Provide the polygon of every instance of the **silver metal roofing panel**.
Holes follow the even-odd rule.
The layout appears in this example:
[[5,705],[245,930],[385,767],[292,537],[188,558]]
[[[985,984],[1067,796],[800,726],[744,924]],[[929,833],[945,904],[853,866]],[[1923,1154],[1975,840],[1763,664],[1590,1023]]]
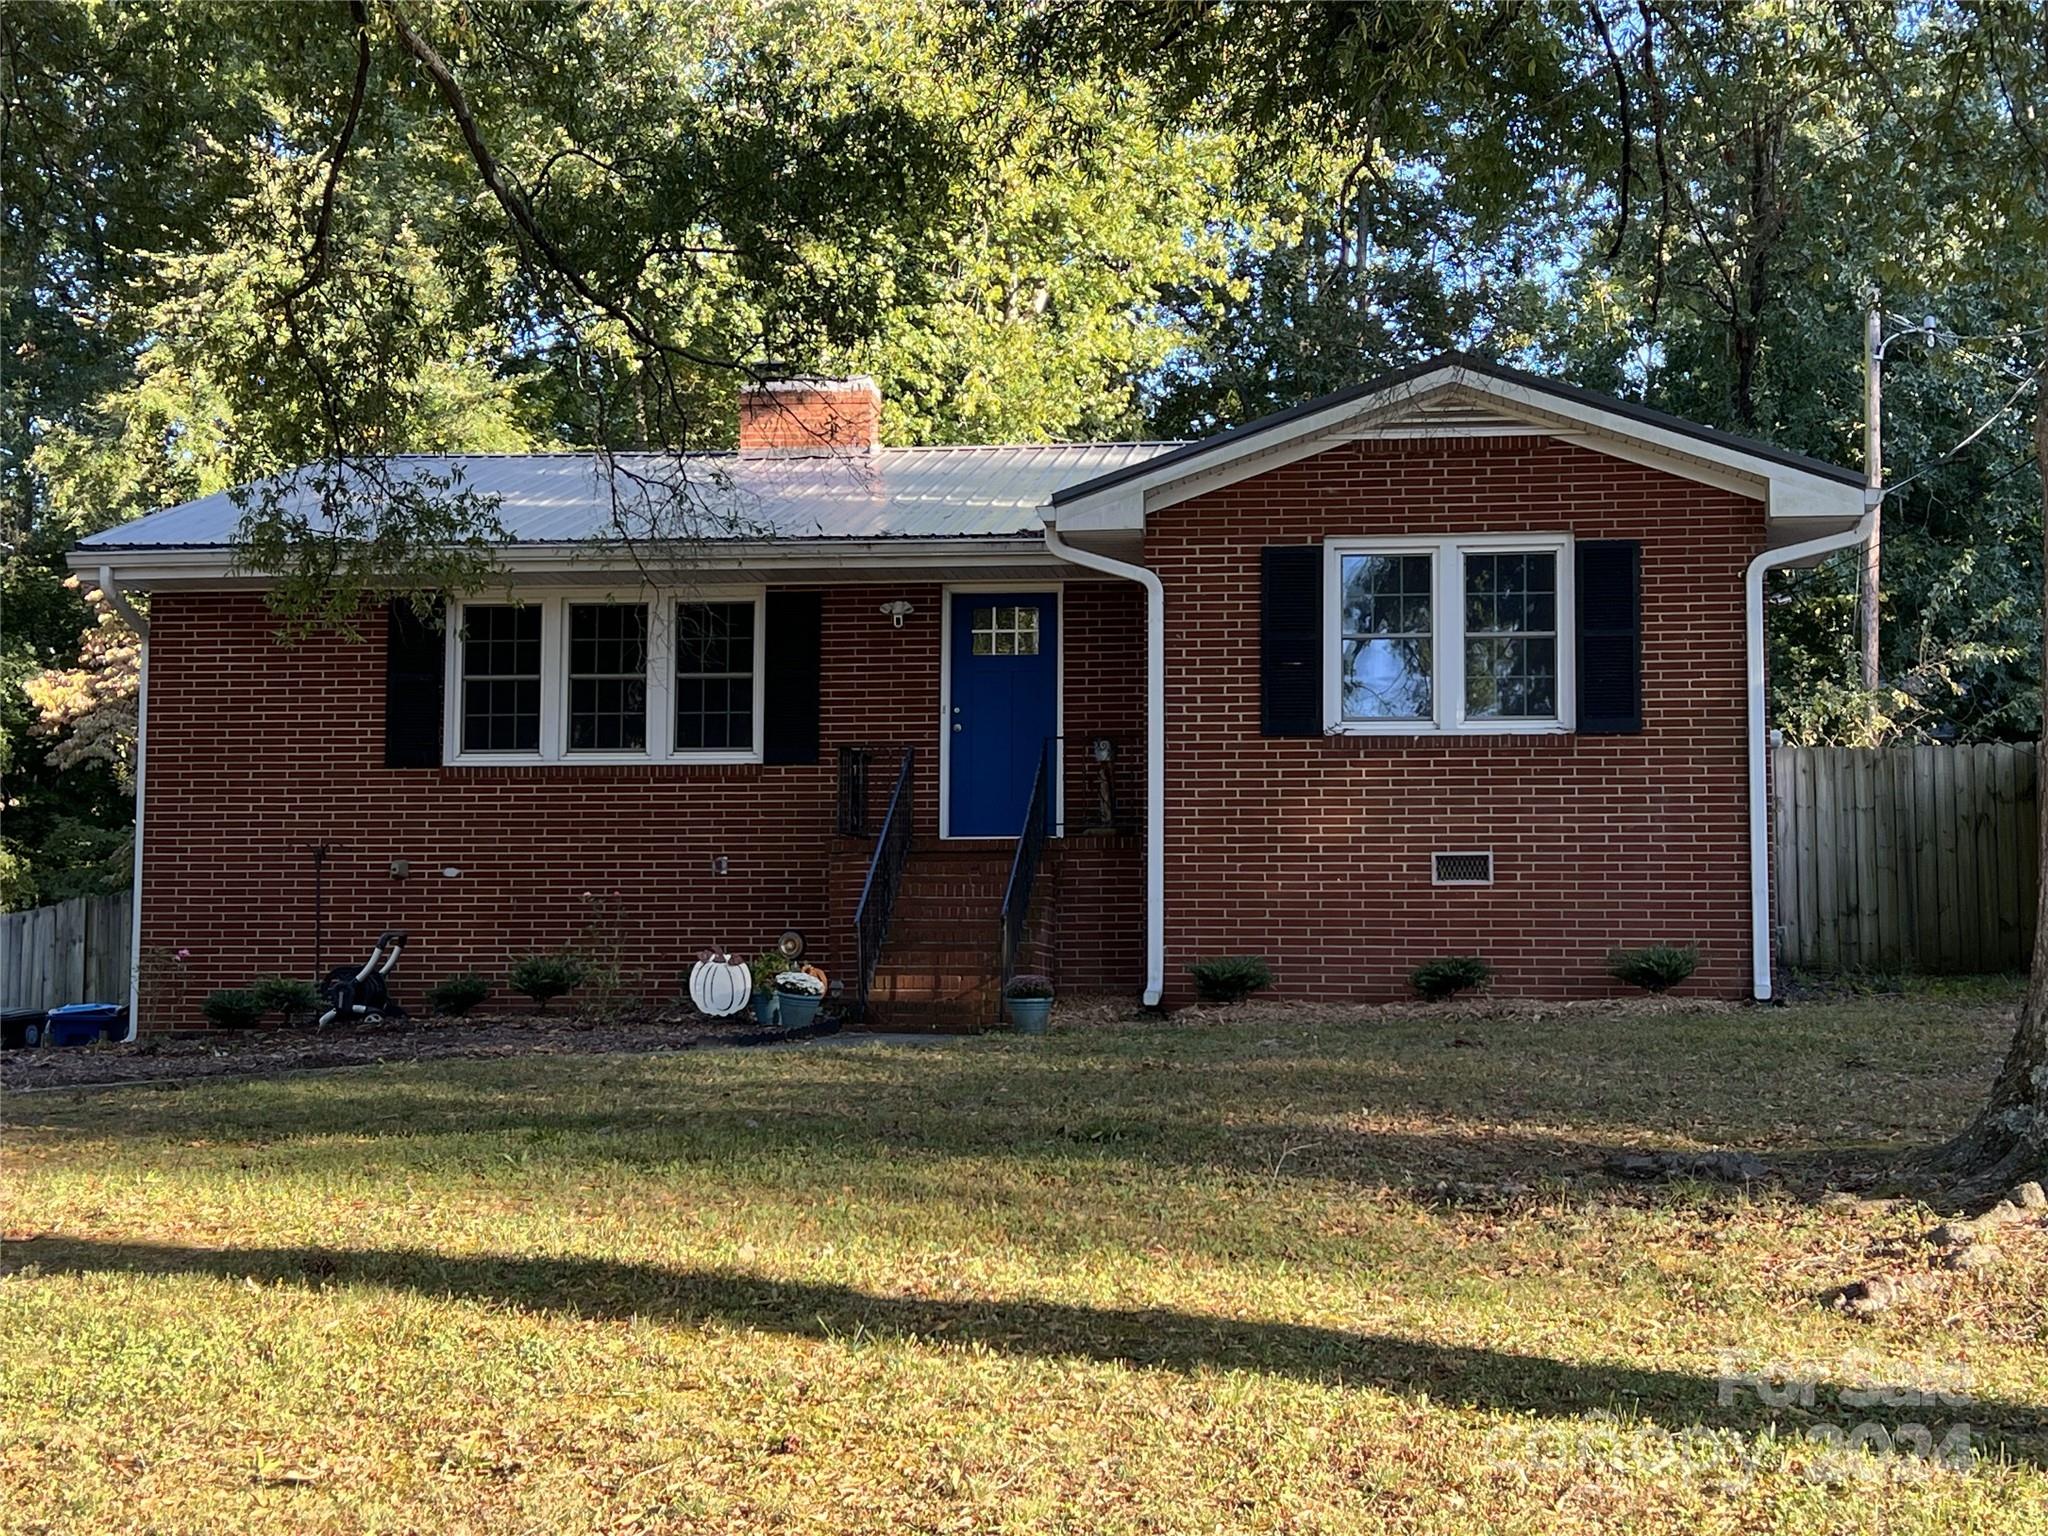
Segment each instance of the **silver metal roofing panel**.
[[[678,480],[688,488],[693,532],[704,538],[945,538],[1033,534],[1043,529],[1039,513],[1057,489],[1131,466],[1177,446],[1169,442],[879,449],[871,454],[793,455],[751,454],[617,454],[614,472],[590,454],[399,456],[390,462],[400,479],[453,485],[498,499],[498,519],[514,543],[572,543],[612,536],[621,518],[627,531],[644,536]],[[242,516],[231,492],[223,492],[154,513],[82,540],[82,549],[204,548],[228,545]],[[282,477],[286,495],[309,511],[317,504],[313,490]]]

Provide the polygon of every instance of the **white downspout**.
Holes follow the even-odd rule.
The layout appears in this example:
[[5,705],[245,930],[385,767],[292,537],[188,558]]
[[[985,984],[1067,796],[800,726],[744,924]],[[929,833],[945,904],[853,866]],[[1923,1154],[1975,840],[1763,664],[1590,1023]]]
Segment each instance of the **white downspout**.
[[98,587],[111,607],[124,618],[139,637],[135,785],[135,813],[132,860],[130,956],[128,998],[129,1026],[123,1041],[133,1042],[139,1034],[140,973],[142,918],[143,831],[146,756],[149,623],[116,584],[111,566],[103,565],[98,568]]
[[1164,596],[1161,579],[1148,568],[1076,548],[1063,541],[1051,521],[1046,521],[1044,534],[1047,550],[1064,561],[1120,579],[1138,582],[1146,592],[1146,817],[1145,840],[1146,902],[1146,979],[1143,1003],[1148,1007],[1157,1006],[1163,994],[1165,893],[1164,868],[1165,833]]
[[1850,530],[1763,552],[1749,564],[1746,576],[1749,848],[1753,994],[1757,1001],[1769,1001],[1773,995],[1770,913],[1770,855],[1768,831],[1766,701],[1763,596],[1765,573],[1772,568],[1866,544],[1875,525],[1878,493],[1874,491],[1862,517]]

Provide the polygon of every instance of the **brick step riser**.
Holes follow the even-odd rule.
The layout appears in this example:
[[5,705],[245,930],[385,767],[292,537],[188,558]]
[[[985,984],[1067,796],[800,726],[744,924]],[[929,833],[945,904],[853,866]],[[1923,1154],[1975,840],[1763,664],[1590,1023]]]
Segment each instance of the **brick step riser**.
[[938,1002],[949,1001],[994,1003],[996,992],[992,979],[985,977],[912,977],[894,979],[886,983],[879,977],[869,993],[870,1000],[883,1002],[900,1001]]
[[906,951],[927,948],[974,948],[993,953],[1000,945],[999,925],[995,922],[957,921],[931,918],[891,922],[886,945],[888,951]]
[[989,946],[951,946],[911,947],[891,944],[878,959],[877,974],[903,974],[912,972],[993,975],[999,967],[1000,955]]

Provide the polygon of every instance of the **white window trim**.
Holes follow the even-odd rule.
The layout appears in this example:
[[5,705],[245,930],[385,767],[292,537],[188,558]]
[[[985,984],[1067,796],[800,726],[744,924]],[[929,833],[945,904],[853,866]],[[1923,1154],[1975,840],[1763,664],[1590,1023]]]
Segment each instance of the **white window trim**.
[[[1333,538],[1324,542],[1324,721],[1327,734],[1365,736],[1565,734],[1575,729],[1575,581],[1570,534],[1465,534],[1441,536]],[[1468,553],[1548,552],[1557,555],[1557,719],[1470,719],[1465,713],[1464,555]],[[1434,558],[1432,649],[1435,665],[1432,681],[1432,716],[1420,719],[1363,721],[1342,718],[1341,572],[1347,554],[1433,554]]]
[[[446,645],[443,763],[448,766],[621,765],[726,765],[762,763],[765,728],[765,587],[733,587],[708,592],[571,590],[534,594],[510,593],[488,594],[450,604]],[[647,748],[638,751],[574,750],[567,748],[568,607],[593,604],[643,604],[649,608]],[[753,668],[754,690],[752,749],[678,750],[674,745],[674,608],[680,603],[751,603],[755,611]],[[469,606],[501,606],[511,603],[540,609],[542,654],[540,743],[537,752],[468,752],[461,749],[462,613]]]

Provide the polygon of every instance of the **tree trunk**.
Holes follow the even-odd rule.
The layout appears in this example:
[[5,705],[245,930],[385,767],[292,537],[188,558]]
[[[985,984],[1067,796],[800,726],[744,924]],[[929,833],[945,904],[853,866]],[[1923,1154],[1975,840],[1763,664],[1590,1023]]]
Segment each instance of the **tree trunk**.
[[[2037,916],[2029,986],[2020,1011],[2015,1037],[1985,1108],[1966,1131],[1934,1156],[1936,1170],[1959,1181],[1965,1194],[1991,1193],[2023,1180],[2048,1180],[2048,816],[2042,818],[2041,874],[2044,883]],[[2048,611],[2048,355],[2036,371],[2035,451],[2042,482],[2044,577],[2044,611]],[[2048,765],[2048,707],[2044,707],[2042,762]],[[2043,678],[2048,685],[2048,633],[2044,633]]]

